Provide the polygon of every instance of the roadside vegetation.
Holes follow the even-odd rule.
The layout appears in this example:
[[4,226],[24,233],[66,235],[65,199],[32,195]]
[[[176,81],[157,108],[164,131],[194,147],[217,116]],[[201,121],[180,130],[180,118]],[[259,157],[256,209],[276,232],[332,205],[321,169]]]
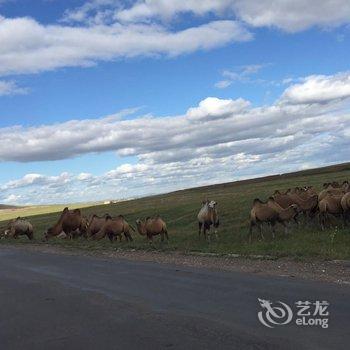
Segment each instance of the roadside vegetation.
[[[346,164],[282,175],[184,190],[162,195],[121,202],[116,204],[91,206],[82,208],[83,214],[87,216],[94,214],[101,215],[108,213],[113,216],[121,214],[134,226],[136,219],[159,214],[167,224],[170,238],[169,243],[161,243],[159,237],[155,237],[153,244],[149,244],[144,237],[137,233],[133,233],[134,242],[118,241],[110,243],[107,238],[101,241],[94,241],[81,238],[74,240],[51,239],[48,244],[68,248],[95,251],[122,249],[177,251],[185,253],[201,252],[206,253],[254,255],[267,255],[273,257],[290,257],[296,259],[350,259],[350,226],[343,228],[341,220],[337,220],[334,226],[322,231],[317,223],[308,223],[302,220],[299,229],[295,224],[290,225],[289,236],[285,236],[282,226],[277,225],[277,234],[274,241],[268,226],[264,227],[265,240],[262,241],[256,231],[251,245],[248,241],[249,221],[249,214],[253,200],[257,197],[264,201],[278,189],[283,191],[296,186],[312,185],[320,192],[323,182],[350,180],[350,163]],[[19,216],[27,216],[35,227],[35,238],[33,242],[24,237],[17,240],[1,239],[0,244],[30,244],[34,243],[43,244],[42,240],[44,231],[55,223],[59,216],[59,212],[64,206],[57,207],[47,207],[47,213],[42,213],[43,207],[38,207],[38,213],[33,209],[23,208],[0,214],[0,227],[4,227],[6,220]],[[217,201],[220,220],[219,235],[219,240],[213,239],[211,243],[206,242],[203,237],[199,240],[198,233],[197,214],[201,206],[201,202],[207,198]]]

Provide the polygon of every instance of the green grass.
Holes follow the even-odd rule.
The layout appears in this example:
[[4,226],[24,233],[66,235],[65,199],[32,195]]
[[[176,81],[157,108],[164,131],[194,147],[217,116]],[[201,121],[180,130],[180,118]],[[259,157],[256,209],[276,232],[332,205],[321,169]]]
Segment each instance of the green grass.
[[[60,205],[48,205],[20,207],[11,207],[4,209],[0,209],[0,222],[18,217],[18,216],[25,217],[29,217],[42,214],[55,213],[63,210],[67,205],[62,204]],[[70,204],[69,207],[73,209],[78,208],[82,208],[87,207],[92,205],[92,203],[79,203],[77,204]]]
[[[110,243],[106,240],[98,242],[79,239],[73,241],[53,239],[50,244],[74,249],[78,248],[95,251],[103,250],[126,249],[156,250],[190,252],[203,252],[224,254],[235,253],[246,255],[258,254],[268,255],[276,257],[289,257],[297,259],[350,259],[350,229],[331,228],[322,233],[317,225],[309,225],[302,224],[301,229],[293,226],[288,237],[284,236],[282,227],[279,227],[276,239],[272,241],[269,229],[265,228],[265,241],[259,241],[257,233],[252,244],[247,242],[249,212],[253,199],[257,197],[263,200],[267,199],[276,189],[284,190],[295,186],[312,185],[321,190],[323,183],[327,181],[342,181],[350,178],[350,163],[335,166],[264,178],[210,186],[179,191],[168,194],[133,200],[111,205],[102,205],[87,207],[82,209],[84,215],[95,213],[101,215],[107,213],[114,215],[123,214],[133,226],[137,218],[160,214],[168,225],[170,240],[169,244],[160,244],[158,236],[151,247],[139,234],[132,234],[135,239],[133,243],[119,242]],[[218,207],[220,218],[220,237],[218,241],[213,241],[209,244],[202,239],[198,240],[197,222],[196,218],[201,202],[205,198],[215,199],[218,203]],[[36,241],[41,242],[42,235],[45,229],[53,224],[58,218],[57,208],[49,208],[50,213],[35,215],[35,211],[25,213],[25,208],[17,210],[14,216],[23,215],[29,216],[35,228]],[[20,238],[18,242],[27,244],[26,238]],[[9,240],[0,240],[1,244],[8,244]],[[1,227],[5,222],[0,222]]]

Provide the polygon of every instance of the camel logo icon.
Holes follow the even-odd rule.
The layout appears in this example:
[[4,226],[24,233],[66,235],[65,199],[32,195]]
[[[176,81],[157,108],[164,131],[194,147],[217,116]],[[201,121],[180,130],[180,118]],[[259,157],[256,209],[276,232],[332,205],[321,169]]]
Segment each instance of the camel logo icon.
[[[263,310],[263,311],[258,312],[258,317],[260,322],[265,326],[269,328],[274,328],[274,326],[285,325],[291,322],[293,317],[293,313],[290,307],[286,304],[280,301],[273,303],[270,301],[257,298],[259,302]],[[272,305],[276,303],[278,305]]]

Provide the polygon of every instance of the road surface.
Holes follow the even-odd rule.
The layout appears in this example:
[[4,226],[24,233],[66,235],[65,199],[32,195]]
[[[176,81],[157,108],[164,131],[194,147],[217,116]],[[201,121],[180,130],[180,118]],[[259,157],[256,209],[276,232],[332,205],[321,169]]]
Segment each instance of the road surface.
[[[300,280],[283,277],[265,277],[237,272],[224,272],[171,265],[78,255],[62,255],[7,247],[0,247],[0,349],[62,349],[66,350],[75,349],[202,349],[350,349],[350,288],[345,286]],[[329,328],[325,329],[318,326],[297,326],[293,321],[288,324],[267,328],[259,322],[257,315],[261,309],[257,298],[283,302],[292,306],[298,300],[329,301]]]

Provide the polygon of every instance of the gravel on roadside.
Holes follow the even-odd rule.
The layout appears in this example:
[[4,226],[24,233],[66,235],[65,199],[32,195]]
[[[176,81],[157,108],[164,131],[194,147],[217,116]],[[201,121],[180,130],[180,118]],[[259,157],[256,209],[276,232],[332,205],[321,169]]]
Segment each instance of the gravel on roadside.
[[315,280],[335,283],[350,287],[350,261],[344,260],[322,261],[317,260],[307,261],[298,261],[288,258],[271,259],[271,257],[256,256],[253,258],[242,257],[236,254],[232,254],[228,256],[221,256],[191,253],[186,254],[179,252],[166,252],[130,250],[117,249],[114,251],[95,251],[73,250],[42,244],[27,244],[24,246],[16,245],[15,248],[34,250],[47,253],[60,254],[92,256],[106,258],[112,258],[161,263],[218,270],[229,271],[235,271],[265,275],[270,275],[293,278],[297,278]]

